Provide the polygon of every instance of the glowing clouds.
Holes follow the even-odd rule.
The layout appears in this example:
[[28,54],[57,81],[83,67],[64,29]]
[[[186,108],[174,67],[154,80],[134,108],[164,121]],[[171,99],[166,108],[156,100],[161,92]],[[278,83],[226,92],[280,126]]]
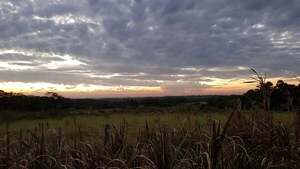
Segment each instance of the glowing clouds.
[[45,22],[51,21],[57,25],[68,25],[77,24],[88,24],[97,25],[101,25],[101,22],[94,20],[85,16],[78,16],[70,14],[66,14],[68,15],[57,15],[47,18],[49,17],[45,17],[35,16],[32,18],[38,21]]
[[81,67],[79,66],[87,65],[87,64],[81,61],[80,61],[69,55],[59,55],[54,54],[50,55],[53,56],[62,60],[57,61],[53,60],[55,61],[50,61],[49,63],[43,64],[42,63],[41,67],[44,67],[48,69],[52,69],[67,68],[72,68]]
[[41,71],[49,69],[72,68],[79,68],[82,66],[87,65],[87,64],[79,60],[78,60],[73,56],[67,55],[69,54],[64,55],[54,54],[56,53],[43,52],[39,52],[34,50],[16,49],[0,49],[0,56],[6,60],[0,58],[0,70],[10,70],[14,71],[25,70],[41,70]]

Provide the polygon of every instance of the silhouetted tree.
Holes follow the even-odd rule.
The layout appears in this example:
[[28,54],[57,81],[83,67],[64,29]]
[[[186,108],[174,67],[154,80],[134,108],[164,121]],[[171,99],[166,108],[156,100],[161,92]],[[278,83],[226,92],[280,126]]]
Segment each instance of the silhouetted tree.
[[[270,108],[275,109],[288,111],[292,111],[294,107],[300,108],[300,85],[289,84],[285,82],[282,80],[278,80],[275,86],[273,87],[271,83],[270,83],[266,85],[268,89],[272,91],[268,92],[271,93],[270,99],[271,103]],[[250,104],[252,100],[254,105],[256,101],[257,102],[261,102],[264,103],[263,98],[264,97],[261,97],[262,92],[260,87],[259,89],[253,90],[252,89],[248,91],[243,95],[244,97],[243,103],[247,108],[251,107]],[[253,81],[248,82],[252,84]]]
[[45,95],[51,97],[49,98],[53,98],[55,100],[59,99],[63,99],[64,97],[55,92],[46,92]]
[[283,105],[285,110],[290,111],[292,110],[293,102],[293,97],[290,91],[293,86],[286,83],[282,80],[278,80],[275,87],[275,91],[276,89],[280,95],[280,100],[282,104]]
[[270,111],[271,96],[272,90],[272,86],[273,86],[272,82],[267,81],[266,72],[264,75],[260,75],[255,69],[251,68],[250,68],[253,73],[254,73],[254,77],[249,77],[255,81],[248,81],[244,83],[258,83],[258,85],[257,87],[259,88],[263,98],[263,106],[265,111]]

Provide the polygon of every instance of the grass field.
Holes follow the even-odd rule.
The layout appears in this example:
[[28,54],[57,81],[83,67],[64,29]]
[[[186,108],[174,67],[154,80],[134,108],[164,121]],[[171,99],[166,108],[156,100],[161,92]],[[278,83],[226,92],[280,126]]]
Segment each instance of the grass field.
[[[9,129],[12,133],[20,130],[20,129],[24,130],[36,128],[39,123],[43,123],[49,125],[49,128],[62,128],[66,134],[70,134],[76,130],[73,129],[78,128],[84,133],[87,133],[95,135],[102,135],[103,130],[105,125],[108,124],[118,125],[125,121],[128,125],[128,136],[136,136],[139,131],[137,130],[144,126],[146,121],[152,125],[158,124],[176,128],[178,127],[191,125],[196,123],[204,126],[209,119],[220,121],[223,123],[228,117],[229,113],[199,113],[195,114],[185,113],[141,113],[135,114],[131,113],[127,114],[121,113],[111,113],[113,114],[97,115],[79,115],[67,116],[59,118],[51,118],[32,120],[20,120],[9,123]],[[273,117],[275,122],[278,123],[282,122],[284,124],[288,127],[292,126],[294,113],[282,112],[274,112]],[[3,133],[5,130],[5,124],[0,124],[0,133]]]
[[[266,169],[274,168],[283,169],[298,169],[300,165],[299,133],[295,130],[295,126],[299,128],[299,116],[295,116],[294,113],[280,112],[273,112],[273,120],[269,118],[269,113],[264,111],[254,112],[237,112],[232,113],[228,112],[220,113],[181,113],[177,112],[153,113],[124,113],[119,112],[107,114],[89,115],[70,115],[58,118],[31,119],[14,121],[0,125],[0,168],[11,166],[11,168],[55,168],[59,169],[68,168],[86,168],[90,169],[99,168],[108,168],[175,169],[192,169],[196,168],[203,169],[251,169],[255,168]],[[298,121],[294,124],[295,117],[297,117]]]

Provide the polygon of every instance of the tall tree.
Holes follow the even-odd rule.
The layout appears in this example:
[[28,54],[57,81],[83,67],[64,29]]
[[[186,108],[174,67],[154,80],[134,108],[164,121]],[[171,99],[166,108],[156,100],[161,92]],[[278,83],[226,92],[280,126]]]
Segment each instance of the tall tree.
[[293,104],[293,97],[291,91],[292,85],[290,85],[286,83],[282,80],[278,80],[276,84],[275,89],[278,90],[279,93],[281,98],[282,103],[278,103],[282,105],[283,104],[285,110],[290,111],[292,110]]
[[251,77],[249,77],[255,81],[248,81],[244,83],[258,83],[257,87],[259,88],[263,98],[263,106],[265,111],[269,112],[270,110],[271,96],[272,90],[272,86],[273,86],[272,82],[267,81],[267,79],[266,72],[264,75],[260,75],[255,69],[251,68],[250,69],[254,74],[255,75]]

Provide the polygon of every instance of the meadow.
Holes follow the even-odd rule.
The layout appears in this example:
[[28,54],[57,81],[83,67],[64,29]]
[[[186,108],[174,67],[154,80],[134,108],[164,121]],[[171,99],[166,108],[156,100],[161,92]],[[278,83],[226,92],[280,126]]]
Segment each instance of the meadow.
[[[39,119],[24,119],[2,123],[0,127],[0,168],[22,168],[38,169],[42,168],[69,169],[85,168],[92,169],[100,168],[123,169],[131,168],[142,169],[240,169],[267,169],[271,168],[286,169],[298,169],[300,165],[300,156],[299,133],[294,129],[299,129],[299,117],[296,112],[267,112],[263,110],[249,111],[242,112],[237,110],[218,112],[211,112],[183,113],[177,112],[127,113],[119,112],[100,114],[76,114],[58,117],[51,117]],[[272,115],[271,121],[266,115]]]
[[[17,132],[21,129],[25,131],[33,129],[42,123],[47,124],[51,128],[60,128],[64,129],[65,133],[70,134],[74,133],[74,129],[79,127],[83,133],[103,134],[104,127],[108,124],[121,125],[124,121],[127,123],[128,131],[129,136],[134,137],[138,135],[139,129],[144,126],[146,121],[151,125],[158,124],[173,128],[176,128],[184,126],[188,126],[195,123],[205,125],[209,120],[213,120],[220,121],[222,125],[227,119],[230,113],[231,112],[209,112],[187,113],[174,112],[170,113],[166,112],[162,113],[157,112],[155,113],[135,113],[113,112],[115,113],[110,113],[94,115],[69,115],[61,117],[50,117],[39,119],[26,119],[18,120],[10,122],[9,127],[10,132]],[[276,124],[282,123],[290,128],[292,127],[295,114],[294,112],[282,112],[278,111],[273,113],[273,117]],[[4,133],[7,125],[3,122],[0,126],[0,133]],[[245,114],[249,114],[249,112],[245,112]]]

